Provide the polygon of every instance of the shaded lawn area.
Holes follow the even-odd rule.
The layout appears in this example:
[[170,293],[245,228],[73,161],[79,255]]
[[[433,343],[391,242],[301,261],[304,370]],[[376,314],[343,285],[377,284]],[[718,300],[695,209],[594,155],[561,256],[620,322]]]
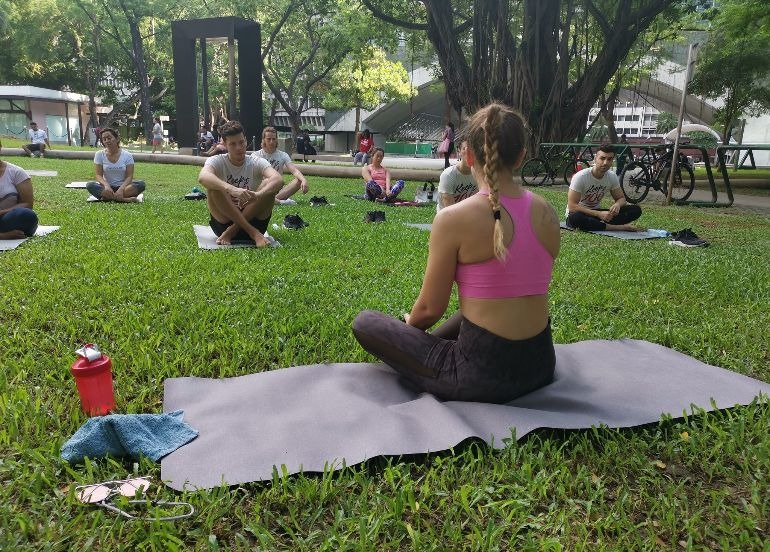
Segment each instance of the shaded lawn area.
[[[697,413],[634,430],[538,431],[500,452],[470,441],[444,453],[375,460],[334,473],[294,476],[265,483],[181,495],[153,485],[151,498],[190,500],[198,511],[192,519],[172,523],[123,521],[73,500],[74,485],[147,474],[159,479],[159,463],[104,460],[70,468],[59,459],[60,446],[85,421],[69,369],[76,347],[88,340],[98,344],[112,357],[119,413],[161,412],[164,378],[181,376],[226,377],[308,363],[371,361],[355,342],[349,324],[360,309],[371,308],[397,315],[409,309],[420,288],[429,235],[400,223],[432,221],[431,208],[386,208],[387,223],[365,225],[363,218],[371,204],[342,197],[359,191],[358,181],[310,177],[311,193],[296,207],[276,207],[273,222],[298,212],[311,226],[302,231],[270,230],[285,246],[274,250],[200,251],[191,226],[208,222],[205,203],[180,199],[195,185],[198,168],[137,163],[136,176],[149,184],[143,205],[86,204],[86,191],[64,189],[65,182],[90,178],[92,162],[8,158],[26,168],[59,170],[59,178],[33,178],[41,224],[62,226],[58,232],[0,255],[1,286],[0,395],[0,549],[263,549],[267,550],[648,549],[698,548],[763,549],[770,533],[770,408],[767,403],[709,415]],[[735,210],[644,206],[643,225],[674,230],[690,227],[712,243],[708,249],[671,248],[665,241],[621,241],[578,232],[564,233],[551,294],[554,339],[561,344],[589,339],[643,338],[743,374],[769,382],[770,220]],[[563,213],[565,193],[537,188]],[[324,194],[335,207],[310,208],[307,198]],[[408,183],[405,198],[413,195],[417,183]]]

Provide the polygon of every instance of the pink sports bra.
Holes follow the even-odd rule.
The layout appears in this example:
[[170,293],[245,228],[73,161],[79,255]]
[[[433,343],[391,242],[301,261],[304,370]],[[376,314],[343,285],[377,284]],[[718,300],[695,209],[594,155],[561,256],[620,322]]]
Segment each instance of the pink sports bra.
[[372,180],[376,182],[383,190],[385,190],[386,184],[386,168],[381,165],[379,169],[374,167],[373,165],[369,165],[369,170]]
[[514,223],[513,239],[509,245],[507,258],[503,263],[494,257],[479,263],[466,264],[458,263],[455,275],[459,297],[482,298],[511,298],[525,296],[546,294],[552,277],[553,259],[551,255],[539,241],[531,225],[531,215],[532,193],[527,189],[520,199],[499,195],[500,203],[510,215]]

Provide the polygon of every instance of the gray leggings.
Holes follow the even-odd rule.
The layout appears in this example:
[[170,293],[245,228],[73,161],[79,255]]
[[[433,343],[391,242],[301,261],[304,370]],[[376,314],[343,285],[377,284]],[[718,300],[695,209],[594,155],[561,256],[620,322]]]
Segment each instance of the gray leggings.
[[353,333],[363,348],[390,366],[421,391],[426,391],[442,399],[494,403],[505,403],[552,382],[555,365],[555,354],[549,321],[543,331],[534,337],[522,340],[509,340],[496,335],[468,321],[458,312],[432,333],[428,333],[377,311],[362,311],[353,322]]

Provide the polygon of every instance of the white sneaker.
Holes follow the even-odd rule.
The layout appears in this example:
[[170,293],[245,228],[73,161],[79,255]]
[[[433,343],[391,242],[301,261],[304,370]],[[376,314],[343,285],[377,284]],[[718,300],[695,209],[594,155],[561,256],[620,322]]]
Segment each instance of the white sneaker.
[[284,199],[282,200],[280,199],[276,201],[281,205],[297,205],[297,203],[295,200],[291,199]]

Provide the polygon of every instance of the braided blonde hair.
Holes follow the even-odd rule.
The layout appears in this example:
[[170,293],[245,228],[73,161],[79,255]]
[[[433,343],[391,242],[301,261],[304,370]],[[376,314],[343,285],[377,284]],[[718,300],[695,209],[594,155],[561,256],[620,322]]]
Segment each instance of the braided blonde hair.
[[497,174],[500,167],[508,167],[512,169],[520,157],[525,145],[525,121],[518,112],[502,104],[492,103],[476,112],[469,121],[467,133],[467,141],[474,154],[476,162],[483,168],[484,179],[489,189],[489,201],[492,213],[495,220],[493,238],[494,256],[500,260],[505,260],[508,252],[504,242],[504,230],[501,219],[501,208],[499,200],[499,185]]

